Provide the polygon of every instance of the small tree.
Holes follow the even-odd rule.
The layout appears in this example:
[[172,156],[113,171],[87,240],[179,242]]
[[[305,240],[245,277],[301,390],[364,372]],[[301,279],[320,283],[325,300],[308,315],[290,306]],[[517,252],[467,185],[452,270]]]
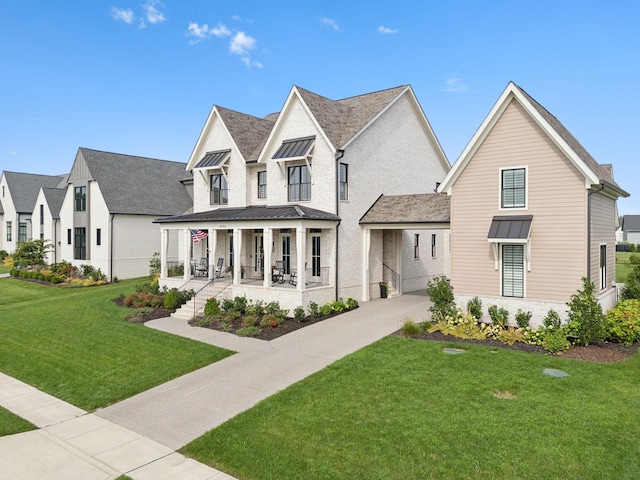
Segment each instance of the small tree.
[[447,316],[456,314],[453,288],[445,275],[435,277],[431,280],[428,283],[426,291],[430,298],[433,305],[428,309],[436,320],[442,320]]
[[42,239],[35,239],[37,240],[26,241],[22,241],[18,243],[16,251],[13,253],[14,265],[22,267],[40,265],[44,265],[44,258],[46,254],[51,248],[51,244]]
[[160,253],[158,252],[154,252],[154,253],[151,260],[150,258],[149,265],[149,275],[152,279],[153,278],[157,276],[161,273],[161,264]]
[[569,308],[568,316],[570,333],[576,337],[575,343],[581,345],[587,345],[604,337],[604,317],[601,306],[597,301],[593,293],[594,289],[594,284],[588,281],[586,277],[582,277],[583,288],[571,296],[571,300],[567,304]]
[[624,288],[622,289],[621,296],[621,300],[640,299],[640,257],[634,254],[632,254],[629,259],[632,266],[631,270],[628,274],[626,279]]

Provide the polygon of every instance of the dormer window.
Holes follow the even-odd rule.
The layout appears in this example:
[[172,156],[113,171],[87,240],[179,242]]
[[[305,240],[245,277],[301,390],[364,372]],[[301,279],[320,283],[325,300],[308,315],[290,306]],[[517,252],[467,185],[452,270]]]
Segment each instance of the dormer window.
[[228,205],[228,191],[227,180],[223,174],[211,174],[210,177],[210,205]]
[[313,152],[315,141],[315,136],[310,136],[295,139],[285,140],[274,154],[272,160],[276,161],[283,176],[287,179],[288,195],[288,201],[292,202],[297,201],[307,201],[311,200],[311,188],[313,177],[312,164]]
[[295,201],[307,201],[311,200],[311,177],[309,173],[309,168],[305,165],[301,165],[299,166],[293,166],[288,168],[288,186],[289,190],[288,197],[288,201],[292,202]]

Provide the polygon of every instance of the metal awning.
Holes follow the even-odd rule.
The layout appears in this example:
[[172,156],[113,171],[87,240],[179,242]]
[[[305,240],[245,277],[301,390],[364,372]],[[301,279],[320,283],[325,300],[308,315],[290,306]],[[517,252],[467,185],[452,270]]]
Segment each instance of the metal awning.
[[532,215],[524,215],[520,216],[494,216],[492,220],[488,235],[488,242],[509,243],[524,243],[528,241],[533,217]]
[[232,150],[228,149],[224,150],[209,152],[207,152],[203,158],[196,164],[194,168],[201,168],[218,166],[222,164],[227,158],[231,151]]
[[273,156],[272,159],[277,159],[302,158],[306,157],[312,146],[315,140],[315,136],[287,140],[283,141],[280,147]]

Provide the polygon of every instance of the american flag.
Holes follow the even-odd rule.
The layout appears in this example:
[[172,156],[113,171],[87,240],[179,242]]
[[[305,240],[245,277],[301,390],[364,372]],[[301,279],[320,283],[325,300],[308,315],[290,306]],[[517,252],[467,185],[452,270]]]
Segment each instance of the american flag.
[[201,230],[199,230],[191,229],[190,231],[194,242],[198,242],[204,239],[208,236],[208,233]]

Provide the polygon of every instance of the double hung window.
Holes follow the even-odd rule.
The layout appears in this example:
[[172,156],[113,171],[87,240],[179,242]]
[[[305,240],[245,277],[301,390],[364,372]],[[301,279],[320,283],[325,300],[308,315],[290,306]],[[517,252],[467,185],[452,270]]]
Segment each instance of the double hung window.
[[78,212],[82,211],[86,211],[86,186],[80,186],[74,188],[74,192],[75,206],[74,211]]
[[503,169],[501,172],[501,208],[526,208],[526,168],[515,168],[513,169]]
[[293,166],[288,168],[288,179],[289,186],[288,197],[288,201],[306,201],[311,200],[311,176],[308,167],[304,164],[299,166]]
[[257,171],[258,189],[258,197],[259,199],[263,199],[267,198],[267,172],[265,171],[259,171],[258,173]]
[[228,190],[227,181],[223,174],[215,174],[210,176],[210,205],[228,205]]

